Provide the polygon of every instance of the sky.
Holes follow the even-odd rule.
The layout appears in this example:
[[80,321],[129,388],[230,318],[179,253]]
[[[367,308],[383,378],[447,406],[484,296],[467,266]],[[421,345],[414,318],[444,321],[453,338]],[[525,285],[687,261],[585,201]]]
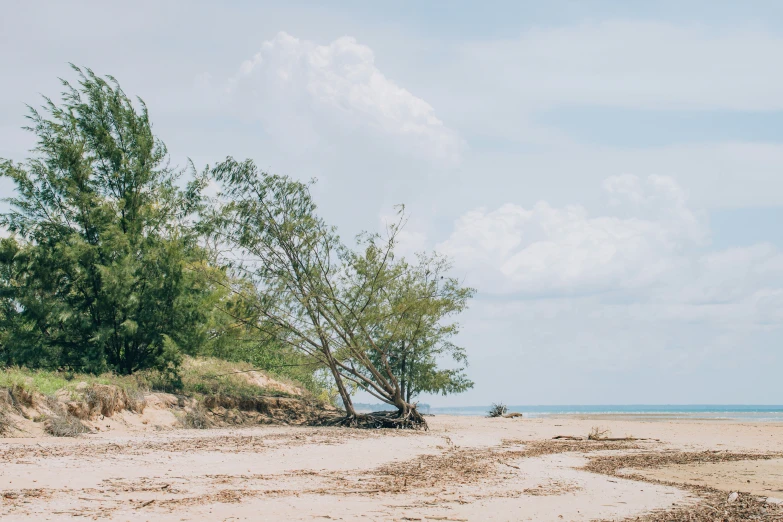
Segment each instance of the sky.
[[[321,213],[348,242],[361,230],[380,230],[402,202],[411,216],[400,247],[403,254],[432,249],[453,257],[453,274],[477,289],[457,342],[467,348],[474,389],[461,395],[420,398],[436,406],[506,404],[783,404],[783,71],[783,3],[775,1],[641,2],[600,1],[304,2],[269,3],[257,1],[3,2],[0,23],[0,158],[23,160],[34,139],[22,129],[26,107],[61,92],[58,77],[75,80],[69,62],[117,77],[125,91],[147,102],[156,133],[168,146],[173,162],[183,166],[189,157],[200,168],[229,156],[254,159],[266,171],[319,181],[313,191]],[[12,185],[0,179],[0,193],[10,196]]]

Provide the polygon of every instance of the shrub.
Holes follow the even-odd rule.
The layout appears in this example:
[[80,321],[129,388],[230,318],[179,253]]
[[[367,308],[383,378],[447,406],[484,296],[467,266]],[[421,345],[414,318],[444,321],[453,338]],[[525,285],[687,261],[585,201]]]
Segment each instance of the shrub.
[[211,424],[207,416],[206,410],[202,406],[197,406],[187,412],[182,419],[181,422],[184,428],[191,429],[208,429]]
[[507,406],[502,403],[496,403],[498,404],[493,403],[489,411],[487,416],[491,418],[497,417],[501,417],[506,414],[508,410]]
[[89,432],[89,429],[75,417],[71,415],[66,414],[64,415],[53,415],[47,418],[44,427],[44,431],[56,437],[75,437],[81,434]]

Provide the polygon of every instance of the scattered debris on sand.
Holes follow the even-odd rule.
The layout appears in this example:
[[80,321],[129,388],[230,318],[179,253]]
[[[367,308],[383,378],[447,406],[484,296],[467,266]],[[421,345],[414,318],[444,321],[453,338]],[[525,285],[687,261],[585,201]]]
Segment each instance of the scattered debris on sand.
[[651,522],[713,522],[717,520],[724,522],[741,522],[755,520],[783,522],[783,505],[765,498],[735,491],[729,492],[706,486],[657,480],[633,472],[637,470],[683,464],[697,464],[749,460],[764,460],[782,458],[783,454],[757,453],[743,453],[724,451],[685,452],[679,451],[657,451],[624,455],[601,456],[593,458],[585,468],[589,471],[647,482],[672,486],[689,490],[701,500],[687,506],[677,506],[672,509],[631,518],[626,521]]

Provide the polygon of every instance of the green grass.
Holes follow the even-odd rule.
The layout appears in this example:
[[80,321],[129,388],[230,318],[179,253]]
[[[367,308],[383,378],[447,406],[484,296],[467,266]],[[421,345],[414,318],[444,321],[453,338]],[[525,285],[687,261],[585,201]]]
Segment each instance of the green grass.
[[[42,370],[32,370],[16,367],[0,369],[0,388],[21,388],[30,392],[37,392],[50,397],[60,390],[74,391],[79,383],[113,385],[123,388],[126,392],[147,391],[162,391],[190,396],[220,395],[241,398],[257,397],[262,395],[287,397],[294,395],[273,389],[263,388],[249,382],[245,373],[254,367],[248,363],[232,362],[210,358],[195,359],[185,358],[179,372],[180,382],[173,381],[162,373],[153,371],[143,371],[130,376],[121,376],[113,374],[94,375]],[[275,380],[296,386],[293,382],[275,377]]]
[[0,371],[0,388],[20,388],[50,396],[61,390],[69,390],[73,391],[80,382],[86,382],[90,384],[111,384],[119,386],[129,391],[140,389],[141,384],[136,378],[127,376],[119,376],[112,374],[96,375],[40,370],[32,370],[16,367],[9,367]]
[[294,395],[273,389],[259,387],[248,380],[248,371],[253,370],[253,366],[248,363],[236,362],[230,362],[218,359],[207,358],[205,359],[186,359],[180,370],[182,384],[181,393],[188,395],[220,395],[241,398],[250,398],[262,395],[273,396],[292,396]]

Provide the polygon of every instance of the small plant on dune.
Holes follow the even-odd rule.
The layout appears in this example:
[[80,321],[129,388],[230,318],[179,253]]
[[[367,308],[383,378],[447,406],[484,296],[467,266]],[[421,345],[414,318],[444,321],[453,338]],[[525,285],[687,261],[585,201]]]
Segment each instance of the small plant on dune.
[[210,422],[207,416],[206,411],[203,407],[197,406],[186,413],[181,420],[183,427],[190,429],[208,429],[210,426]]
[[127,392],[128,397],[128,401],[127,408],[135,413],[142,414],[147,405],[145,393],[140,390],[132,390]]
[[601,440],[606,438],[611,434],[610,430],[602,427],[594,426],[591,430],[588,436],[588,440]]
[[89,429],[75,417],[67,414],[63,415],[55,415],[48,416],[43,429],[48,433],[56,437],[74,437],[89,432]]
[[118,397],[114,390],[110,388],[102,386],[100,387],[92,386],[86,390],[84,397],[91,410],[95,410],[106,416],[111,416],[117,408]]
[[491,418],[500,417],[504,416],[508,411],[507,406],[502,403],[493,403],[489,411],[487,416]]

